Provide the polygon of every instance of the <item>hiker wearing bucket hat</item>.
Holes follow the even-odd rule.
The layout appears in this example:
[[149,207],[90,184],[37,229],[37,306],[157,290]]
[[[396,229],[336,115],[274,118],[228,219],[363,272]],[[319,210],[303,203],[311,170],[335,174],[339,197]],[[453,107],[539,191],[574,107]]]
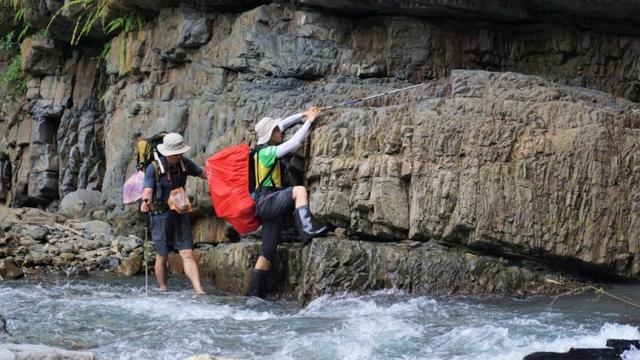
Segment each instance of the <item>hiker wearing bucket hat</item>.
[[[322,110],[316,107],[311,107],[305,112],[288,117],[283,120],[266,117],[260,120],[255,127],[257,138],[258,148],[253,152],[257,187],[256,192],[256,214],[262,221],[262,238],[261,253],[254,268],[250,273],[249,286],[249,296],[264,297],[266,277],[274,258],[281,235],[283,216],[293,213],[296,225],[302,240],[305,245],[309,244],[313,237],[324,235],[327,231],[327,227],[319,224],[313,219],[309,210],[307,190],[304,186],[283,187],[279,159],[291,152],[301,145],[306,137],[314,120]],[[304,119],[304,123],[298,131],[287,141],[283,142],[283,131],[290,126],[299,122]]]
[[184,213],[179,213],[169,207],[168,202],[171,192],[176,189],[183,188],[186,184],[187,176],[194,176],[206,178],[203,169],[184,156],[191,148],[185,144],[183,137],[177,133],[169,133],[164,136],[162,144],[158,144],[157,149],[162,156],[158,161],[154,161],[146,168],[141,207],[141,212],[150,212],[151,222],[151,235],[156,252],[155,273],[157,282],[160,290],[167,290],[166,273],[168,254],[170,250],[176,250],[182,259],[184,271],[191,282],[196,293],[201,294],[205,293],[201,285],[198,267],[193,256],[193,239],[190,221],[188,215]]

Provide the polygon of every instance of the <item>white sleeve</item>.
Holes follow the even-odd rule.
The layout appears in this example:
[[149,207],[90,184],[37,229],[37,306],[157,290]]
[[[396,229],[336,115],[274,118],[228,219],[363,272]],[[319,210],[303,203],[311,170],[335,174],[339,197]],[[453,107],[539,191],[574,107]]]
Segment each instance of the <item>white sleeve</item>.
[[291,126],[297,123],[302,119],[303,115],[302,113],[298,113],[290,116],[284,119],[279,122],[279,127],[282,132]]
[[277,151],[276,153],[278,159],[286,155],[300,146],[306,137],[309,131],[312,122],[306,121],[303,125],[290,139],[283,143],[277,146]]

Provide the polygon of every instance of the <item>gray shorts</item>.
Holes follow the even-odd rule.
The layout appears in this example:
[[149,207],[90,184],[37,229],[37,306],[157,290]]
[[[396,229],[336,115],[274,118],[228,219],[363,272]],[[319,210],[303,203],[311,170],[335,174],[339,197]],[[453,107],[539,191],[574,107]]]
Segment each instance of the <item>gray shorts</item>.
[[261,255],[270,261],[274,261],[277,250],[277,245],[281,242],[282,224],[283,217],[289,215],[294,211],[295,205],[292,195],[293,187],[288,187],[280,190],[270,189],[264,189],[258,196],[256,204],[256,215],[262,220],[262,234]]
[[288,187],[283,189],[264,189],[258,196],[256,203],[256,215],[264,222],[277,218],[285,214],[293,212],[295,204],[292,195],[293,187]]
[[172,250],[184,250],[193,248],[193,239],[190,221],[188,215],[184,214],[178,214],[173,211],[168,211],[163,213],[151,215],[151,236],[153,240],[156,253],[161,256],[166,256]]

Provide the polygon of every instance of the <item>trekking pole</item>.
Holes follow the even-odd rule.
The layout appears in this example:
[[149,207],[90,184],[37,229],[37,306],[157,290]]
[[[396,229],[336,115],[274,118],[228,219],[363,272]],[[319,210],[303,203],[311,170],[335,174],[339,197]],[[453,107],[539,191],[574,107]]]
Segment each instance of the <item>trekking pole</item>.
[[404,91],[423,86],[425,83],[413,85],[404,88],[398,89],[393,90],[382,93],[372,95],[367,97],[356,99],[348,100],[338,104],[329,106],[322,108],[323,111],[347,106],[351,106],[362,102],[368,100]]
[[149,262],[148,256],[149,258],[148,251],[148,237],[149,225],[148,227],[149,219],[149,214],[145,214],[145,237],[144,252],[143,259],[144,257],[145,267],[145,296],[148,296],[148,260]]
[[[143,256],[145,268],[145,296],[148,296],[148,240],[148,234],[149,230],[150,216],[148,212],[144,213],[145,219],[144,235]],[[148,199],[143,199],[144,202],[148,203]]]

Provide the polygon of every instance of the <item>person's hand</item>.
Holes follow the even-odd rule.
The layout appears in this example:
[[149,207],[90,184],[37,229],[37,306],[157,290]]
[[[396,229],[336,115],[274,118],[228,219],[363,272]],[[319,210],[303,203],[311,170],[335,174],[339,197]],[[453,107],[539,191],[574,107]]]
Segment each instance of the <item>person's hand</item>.
[[306,121],[311,122],[313,122],[320,113],[321,113],[322,109],[318,107],[314,106],[312,106],[306,111],[302,114],[306,117]]
[[140,211],[145,213],[148,212],[149,212],[150,208],[148,203],[148,199],[143,199],[142,203],[141,201]]

